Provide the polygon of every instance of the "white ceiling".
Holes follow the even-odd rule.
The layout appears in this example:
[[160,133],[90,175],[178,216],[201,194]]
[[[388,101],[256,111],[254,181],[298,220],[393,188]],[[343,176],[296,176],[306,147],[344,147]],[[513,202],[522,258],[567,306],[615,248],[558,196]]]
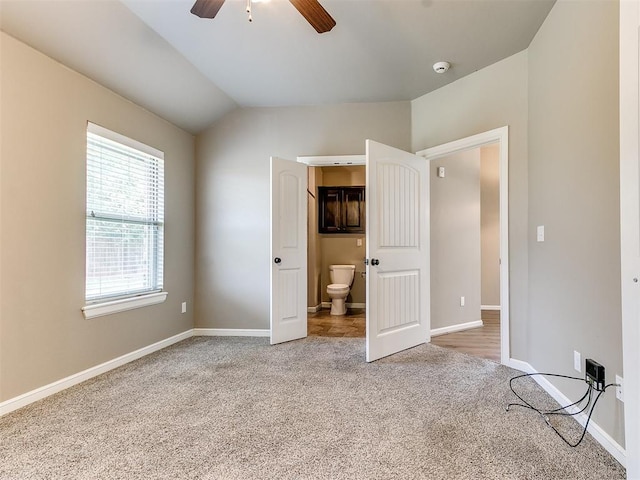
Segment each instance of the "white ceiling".
[[[187,130],[196,134],[236,106],[271,106],[411,100],[526,48],[551,9],[555,0],[321,0],[322,4],[338,23],[332,31],[319,36],[287,0],[274,0],[253,5],[253,22],[249,24],[245,10],[246,0],[227,0],[214,20],[200,19],[189,13],[194,0],[0,0],[0,26],[2,30]],[[447,74],[437,75],[432,68],[433,62],[447,60],[453,65]]]

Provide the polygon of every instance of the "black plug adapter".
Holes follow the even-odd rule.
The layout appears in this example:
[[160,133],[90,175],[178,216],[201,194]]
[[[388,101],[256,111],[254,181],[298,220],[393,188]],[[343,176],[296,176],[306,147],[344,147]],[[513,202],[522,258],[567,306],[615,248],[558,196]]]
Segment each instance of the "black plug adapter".
[[603,390],[605,386],[605,367],[602,365],[591,359],[586,359],[585,363],[586,379],[595,385],[596,390]]

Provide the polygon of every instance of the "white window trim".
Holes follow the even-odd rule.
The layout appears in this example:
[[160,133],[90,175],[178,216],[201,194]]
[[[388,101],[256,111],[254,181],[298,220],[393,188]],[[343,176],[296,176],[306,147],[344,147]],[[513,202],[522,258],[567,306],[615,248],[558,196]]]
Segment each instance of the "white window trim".
[[87,125],[87,131],[113,141],[143,152],[151,156],[164,160],[164,152],[142,143],[128,137],[95,124],[88,122]]
[[82,309],[85,319],[89,319],[148,306],[163,303],[166,299],[168,292],[157,292],[128,298],[115,300],[94,304],[84,306]]

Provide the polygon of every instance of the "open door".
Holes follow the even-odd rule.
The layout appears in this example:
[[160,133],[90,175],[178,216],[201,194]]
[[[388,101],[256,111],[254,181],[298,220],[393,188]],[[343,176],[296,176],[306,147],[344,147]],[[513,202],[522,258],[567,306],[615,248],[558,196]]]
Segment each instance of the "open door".
[[307,167],[303,164],[271,157],[271,273],[270,292],[271,296],[270,321],[270,336],[271,344],[275,344],[306,337],[307,331],[307,220],[306,202],[307,182]]
[[426,342],[430,340],[429,200],[429,171],[427,161],[423,158],[367,139],[366,144],[366,181],[367,189],[366,214],[367,276],[366,299],[366,360],[369,362]]

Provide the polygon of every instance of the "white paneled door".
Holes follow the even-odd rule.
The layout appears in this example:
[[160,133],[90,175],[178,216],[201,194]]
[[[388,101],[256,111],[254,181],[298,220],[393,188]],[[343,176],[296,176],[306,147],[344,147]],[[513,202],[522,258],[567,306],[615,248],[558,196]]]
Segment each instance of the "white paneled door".
[[366,231],[367,259],[366,324],[366,360],[370,362],[429,341],[430,337],[429,203],[429,177],[428,162],[423,158],[367,139],[366,146],[366,206],[367,216]]
[[307,202],[307,167],[303,164],[272,157],[271,163],[271,288],[270,336],[271,344],[275,344],[306,337],[307,333]]

